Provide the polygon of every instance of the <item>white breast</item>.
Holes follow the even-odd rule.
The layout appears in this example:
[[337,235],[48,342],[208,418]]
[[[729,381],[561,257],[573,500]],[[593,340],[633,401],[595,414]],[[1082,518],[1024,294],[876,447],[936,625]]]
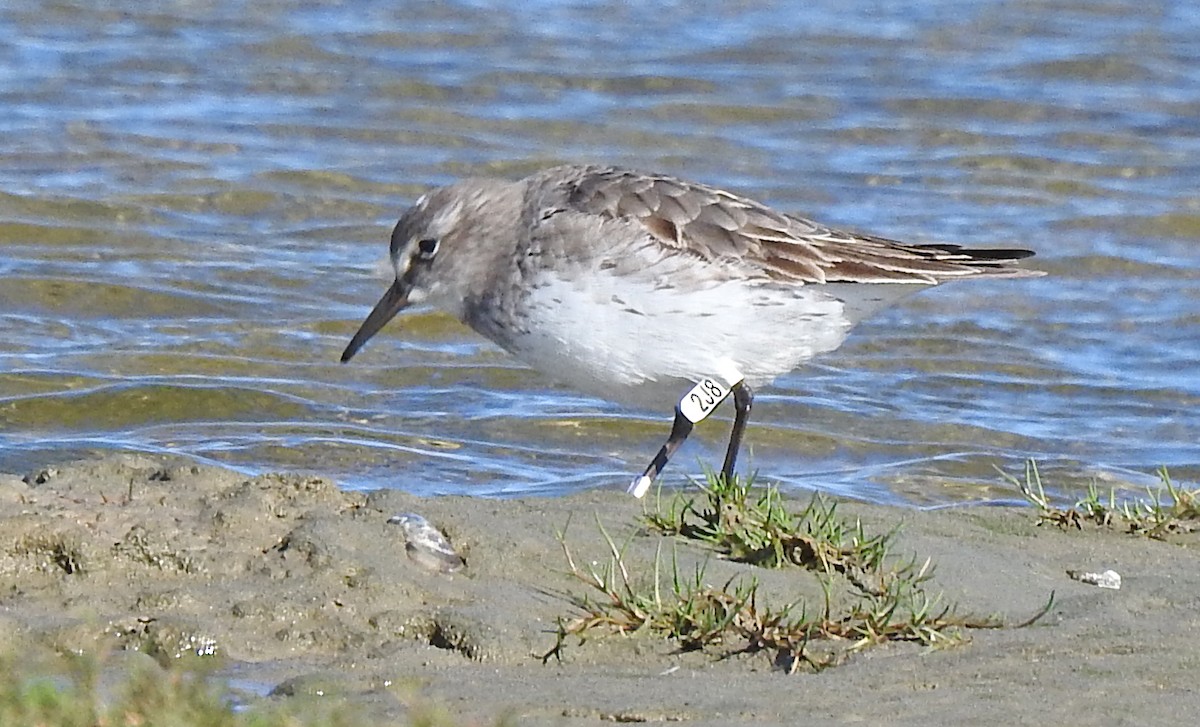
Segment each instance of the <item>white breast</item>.
[[560,381],[610,399],[636,401],[641,387],[682,380],[695,381],[718,372],[723,360],[735,364],[751,386],[766,384],[817,354],[837,348],[863,312],[860,296],[846,304],[835,295],[843,286],[770,286],[734,279],[686,290],[658,285],[649,277],[620,275],[612,271],[597,271],[572,279],[546,274],[534,284],[524,311],[527,333],[500,343],[526,362]]

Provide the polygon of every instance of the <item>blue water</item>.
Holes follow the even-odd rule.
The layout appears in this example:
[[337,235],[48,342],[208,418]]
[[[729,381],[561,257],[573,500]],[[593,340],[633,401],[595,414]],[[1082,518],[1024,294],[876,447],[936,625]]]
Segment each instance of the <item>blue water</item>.
[[[1185,481],[1200,473],[1200,284],[1200,6],[1186,2],[623,3],[52,3],[17,0],[0,9],[0,399],[0,470],[17,471],[110,449],[173,452],[254,472],[288,468],[335,476],[346,488],[399,487],[422,493],[559,494],[587,487],[623,487],[665,438],[670,412],[634,412],[557,387],[443,316],[421,311],[391,327],[347,367],[336,363],[343,345],[387,284],[386,241],[395,218],[423,189],[471,174],[519,175],[562,160],[624,164],[715,183],[829,223],[906,240],[1031,247],[1045,279],[951,285],[921,294],[861,325],[845,346],[762,392],[749,432],[747,466],[788,484],[887,502],[940,504],[1016,497],[993,467],[1016,472],[1028,456],[1040,460],[1044,479],[1065,490],[1090,482],[1141,487],[1161,464]],[[705,423],[667,471],[673,484],[720,460],[726,426]]]

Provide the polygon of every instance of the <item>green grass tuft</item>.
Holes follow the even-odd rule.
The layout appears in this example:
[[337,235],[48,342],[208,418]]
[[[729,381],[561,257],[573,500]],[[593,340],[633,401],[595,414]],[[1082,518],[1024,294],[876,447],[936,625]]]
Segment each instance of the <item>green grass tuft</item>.
[[[663,578],[662,540],[650,565],[639,570],[626,556],[630,540],[619,546],[596,518],[608,552],[608,560],[580,568],[566,543],[565,530],[557,533],[570,573],[589,588],[574,601],[581,615],[559,620],[556,643],[542,659],[560,658],[569,636],[584,643],[592,630],[630,634],[650,634],[675,641],[683,651],[704,651],[722,657],[740,653],[767,652],[776,664],[791,672],[805,665],[816,671],[832,666],[864,648],[902,640],[936,648],[961,642],[967,629],[1004,627],[1001,618],[963,615],[924,589],[934,572],[930,559],[899,558],[890,553],[897,531],[870,536],[859,521],[848,523],[837,516],[837,505],[815,494],[804,510],[792,513],[776,487],[754,488],[752,479],[727,481],[710,471],[697,496],[674,495],[665,503],[660,489],[641,519],[650,531],[673,538],[668,578]],[[736,574],[717,587],[707,584],[707,560],[689,573],[680,573],[677,549],[681,541],[704,545],[723,558],[772,569],[798,566],[818,578],[825,597],[817,604],[798,599],[779,606],[769,605],[754,575]],[[1052,607],[1053,595],[1044,609],[1023,625],[1033,623]],[[835,591],[849,595],[835,599]]]
[[698,483],[699,497],[674,494],[664,506],[661,489],[656,492],[653,511],[643,511],[643,522],[650,529],[666,535],[674,535],[708,544],[723,556],[735,561],[772,568],[796,565],[828,573],[854,574],[879,570],[887,555],[895,532],[871,536],[866,534],[860,522],[847,523],[837,517],[837,504],[815,493],[803,511],[794,514],[788,510],[776,485],[756,489],[753,477],[745,479],[735,476],[730,483],[720,474],[707,471],[705,483]]
[[1185,489],[1174,484],[1166,467],[1160,467],[1157,473],[1161,483],[1157,489],[1147,488],[1146,498],[1118,498],[1113,487],[1104,495],[1094,480],[1089,486],[1086,494],[1072,506],[1065,508],[1054,505],[1047,496],[1035,461],[1029,459],[1026,463],[1023,480],[1000,470],[1002,477],[1020,490],[1025,499],[1038,510],[1039,524],[1049,523],[1064,529],[1081,529],[1086,525],[1107,529],[1122,530],[1130,534],[1162,540],[1169,536],[1190,533],[1200,529],[1200,489]]
[[[101,655],[69,655],[60,662],[31,664],[17,655],[0,655],[0,725],[7,727],[287,727],[355,727],[359,725],[405,725],[409,727],[448,727],[462,723],[440,708],[415,696],[404,701],[409,706],[403,721],[382,721],[370,718],[344,699],[299,697],[258,701],[235,710],[229,691],[214,670],[217,663],[203,657],[170,663],[166,670],[150,664],[128,670],[128,663]],[[494,724],[509,724],[502,718]]]

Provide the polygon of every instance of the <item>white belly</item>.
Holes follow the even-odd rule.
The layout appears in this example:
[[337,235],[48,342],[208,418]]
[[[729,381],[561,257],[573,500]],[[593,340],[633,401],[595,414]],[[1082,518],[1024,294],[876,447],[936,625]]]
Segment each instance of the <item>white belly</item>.
[[[690,290],[657,287],[649,280],[603,272],[570,280],[542,278],[526,299],[525,333],[501,344],[527,363],[562,382],[610,399],[637,401],[640,389],[681,380],[695,381],[722,371],[722,364],[732,362],[752,387],[766,384],[818,354],[836,349],[861,315],[862,300],[845,303],[830,293],[843,286],[801,286],[786,288],[729,280]],[[917,286],[885,286],[912,289]]]

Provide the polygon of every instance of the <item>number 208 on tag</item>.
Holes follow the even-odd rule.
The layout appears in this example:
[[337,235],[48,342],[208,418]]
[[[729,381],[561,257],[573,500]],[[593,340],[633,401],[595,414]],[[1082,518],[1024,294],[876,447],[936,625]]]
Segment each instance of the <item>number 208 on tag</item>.
[[708,417],[724,399],[728,397],[731,389],[712,378],[705,378],[693,387],[680,401],[680,410],[684,417],[693,423],[697,423]]

